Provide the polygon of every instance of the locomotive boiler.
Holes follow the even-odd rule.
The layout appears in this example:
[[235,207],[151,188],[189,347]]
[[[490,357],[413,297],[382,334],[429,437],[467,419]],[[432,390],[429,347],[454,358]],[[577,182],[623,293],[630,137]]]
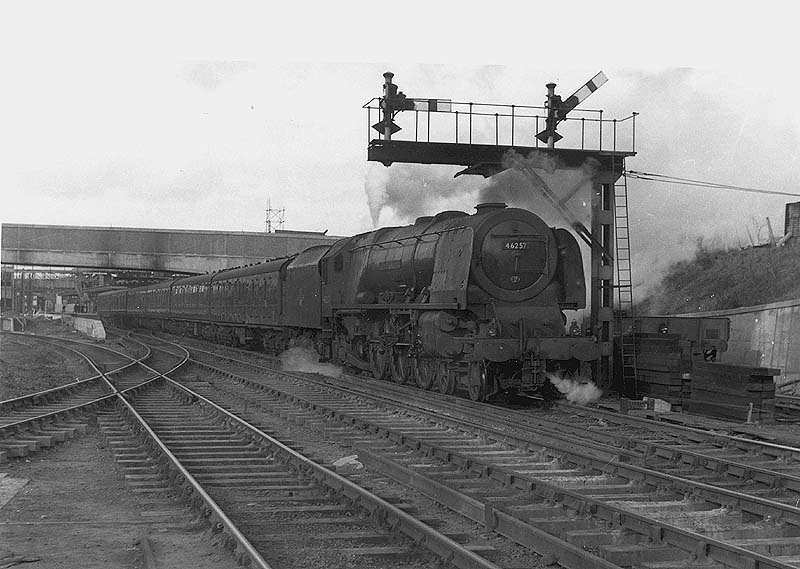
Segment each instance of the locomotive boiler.
[[157,290],[112,292],[99,296],[99,308],[109,316],[153,322],[173,331],[187,332],[229,342],[236,339],[277,352],[299,342],[314,347],[322,357],[373,373],[375,377],[449,393],[463,391],[476,401],[500,392],[538,392],[546,385],[546,372],[559,369],[573,371],[600,355],[594,338],[566,333],[564,311],[585,308],[586,292],[581,254],[577,241],[569,231],[550,227],[532,212],[495,203],[477,205],[475,214],[451,211],[417,219],[413,225],[383,228],[312,248],[297,255],[241,269],[234,269],[165,283]]
[[400,383],[413,380],[420,387],[450,393],[461,388],[477,401],[503,390],[536,391],[544,385],[547,368],[576,367],[599,356],[597,346],[590,338],[566,335],[564,311],[585,308],[586,294],[581,255],[576,239],[567,230],[550,228],[532,212],[492,203],[479,205],[474,215],[454,211],[417,219],[412,226],[381,229],[337,242],[321,260],[323,322],[331,334],[332,358],[369,368],[377,378],[388,377]]

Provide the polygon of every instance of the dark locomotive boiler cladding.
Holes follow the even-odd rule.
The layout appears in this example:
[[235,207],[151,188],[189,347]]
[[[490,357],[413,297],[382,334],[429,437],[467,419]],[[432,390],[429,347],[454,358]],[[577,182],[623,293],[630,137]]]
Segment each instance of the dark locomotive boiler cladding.
[[275,352],[299,342],[316,347],[322,357],[371,372],[376,377],[449,393],[464,391],[477,401],[502,391],[537,392],[545,386],[545,372],[561,368],[573,371],[599,356],[597,344],[587,337],[566,334],[564,311],[585,308],[586,296],[581,252],[571,232],[550,227],[530,211],[493,203],[477,205],[475,215],[452,211],[417,219],[413,225],[383,228],[304,251],[297,255],[257,265],[173,281],[143,290],[118,291],[101,295],[98,303],[105,316],[136,322],[157,322],[166,329],[208,337],[217,341],[257,343]]
[[505,204],[481,204],[472,217],[462,212],[445,212],[431,218],[421,218],[412,226],[383,229],[351,238],[334,246],[324,260],[338,268],[340,278],[325,269],[323,315],[330,323],[335,343],[351,362],[360,360],[360,367],[371,369],[377,378],[389,377],[398,382],[415,381],[421,388],[435,388],[447,394],[460,388],[479,401],[501,390],[538,391],[545,383],[545,371],[554,366],[568,365],[572,368],[597,357],[597,346],[586,338],[566,336],[563,310],[585,308],[585,289],[580,251],[574,237],[566,230],[552,229],[530,211],[506,208]]

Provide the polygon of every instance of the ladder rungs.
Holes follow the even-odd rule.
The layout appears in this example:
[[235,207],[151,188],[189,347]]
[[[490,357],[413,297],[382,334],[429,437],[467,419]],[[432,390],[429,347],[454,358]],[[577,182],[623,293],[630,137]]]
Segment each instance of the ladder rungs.
[[[633,305],[630,247],[630,232],[628,210],[627,178],[623,175],[614,182],[615,211],[615,240],[617,275],[617,284],[611,286],[618,291],[616,295],[617,307],[616,314],[623,317],[629,314],[629,310]],[[623,365],[625,369],[626,356],[625,351],[629,352],[631,347],[623,343]],[[634,361],[634,380],[635,378],[635,359]]]

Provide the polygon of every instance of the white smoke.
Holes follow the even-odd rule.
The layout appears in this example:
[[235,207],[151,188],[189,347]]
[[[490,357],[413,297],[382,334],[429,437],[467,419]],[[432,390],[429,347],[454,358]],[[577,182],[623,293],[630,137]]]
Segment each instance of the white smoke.
[[565,397],[569,402],[582,405],[595,401],[602,396],[602,390],[596,386],[593,382],[581,379],[574,379],[561,377],[555,374],[548,373],[547,376],[550,381]]
[[367,196],[367,202],[372,220],[373,226],[377,227],[381,210],[384,208],[388,201],[388,196],[386,188],[390,178],[388,167],[380,167],[373,165],[367,169],[365,180],[365,189]]
[[398,224],[411,223],[418,217],[433,215],[445,210],[460,209],[470,210],[475,204],[476,193],[488,183],[480,176],[470,176],[452,177],[460,168],[451,166],[397,163],[387,168],[382,165],[373,163],[368,168],[365,179],[365,190],[371,217],[375,227],[386,220],[381,219],[381,212],[391,213],[393,222]]
[[330,363],[320,363],[318,353],[312,349],[300,346],[295,346],[283,352],[280,357],[282,364],[282,369],[286,371],[290,371],[310,373],[314,373],[334,378],[341,376],[343,370],[340,366]]
[[[589,227],[591,223],[591,207],[593,188],[592,181],[600,164],[589,158],[579,167],[567,167],[553,156],[541,151],[532,151],[525,157],[511,150],[503,158],[503,164],[507,169],[491,177],[488,184],[480,192],[480,202],[504,202],[510,206],[523,208],[532,211],[550,225],[570,228],[576,220]],[[548,192],[554,197],[553,201],[547,197]]]

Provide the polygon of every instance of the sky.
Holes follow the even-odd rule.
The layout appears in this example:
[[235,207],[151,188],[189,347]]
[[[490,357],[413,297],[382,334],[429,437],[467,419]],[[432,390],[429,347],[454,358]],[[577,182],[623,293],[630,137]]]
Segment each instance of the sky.
[[604,118],[624,118],[636,111],[636,155],[626,160],[627,169],[712,182],[799,194],[799,198],[713,190],[630,179],[628,183],[634,282],[640,290],[653,285],[668,263],[692,256],[698,242],[736,246],[767,237],[765,218],[782,235],[785,202],[800,201],[800,122],[796,69],[791,63],[791,20],[768,2],[747,14],[711,1],[702,8],[684,1],[642,11],[641,3],[570,4],[576,8],[552,26],[528,3],[510,3],[502,14],[487,14],[488,5],[403,3],[382,16],[373,4],[355,2],[346,8],[302,3],[266,10],[262,4],[233,2],[223,12],[206,3],[160,5],[146,3],[124,9],[103,3],[47,4],[46,19],[33,8],[11,9],[0,26],[3,78],[0,90],[0,222],[127,227],[264,231],[266,205],[285,209],[285,229],[321,231],[344,236],[454,208],[470,212],[482,199],[504,197],[497,187],[515,185],[508,203],[532,208],[553,225],[565,225],[523,182],[454,175],[460,168],[398,164],[388,167],[367,161],[368,119],[362,105],[381,94],[383,71],[395,72],[395,81],[408,96],[518,105],[542,105],[550,81],[565,98],[602,69],[609,80],[579,107],[604,110]]

